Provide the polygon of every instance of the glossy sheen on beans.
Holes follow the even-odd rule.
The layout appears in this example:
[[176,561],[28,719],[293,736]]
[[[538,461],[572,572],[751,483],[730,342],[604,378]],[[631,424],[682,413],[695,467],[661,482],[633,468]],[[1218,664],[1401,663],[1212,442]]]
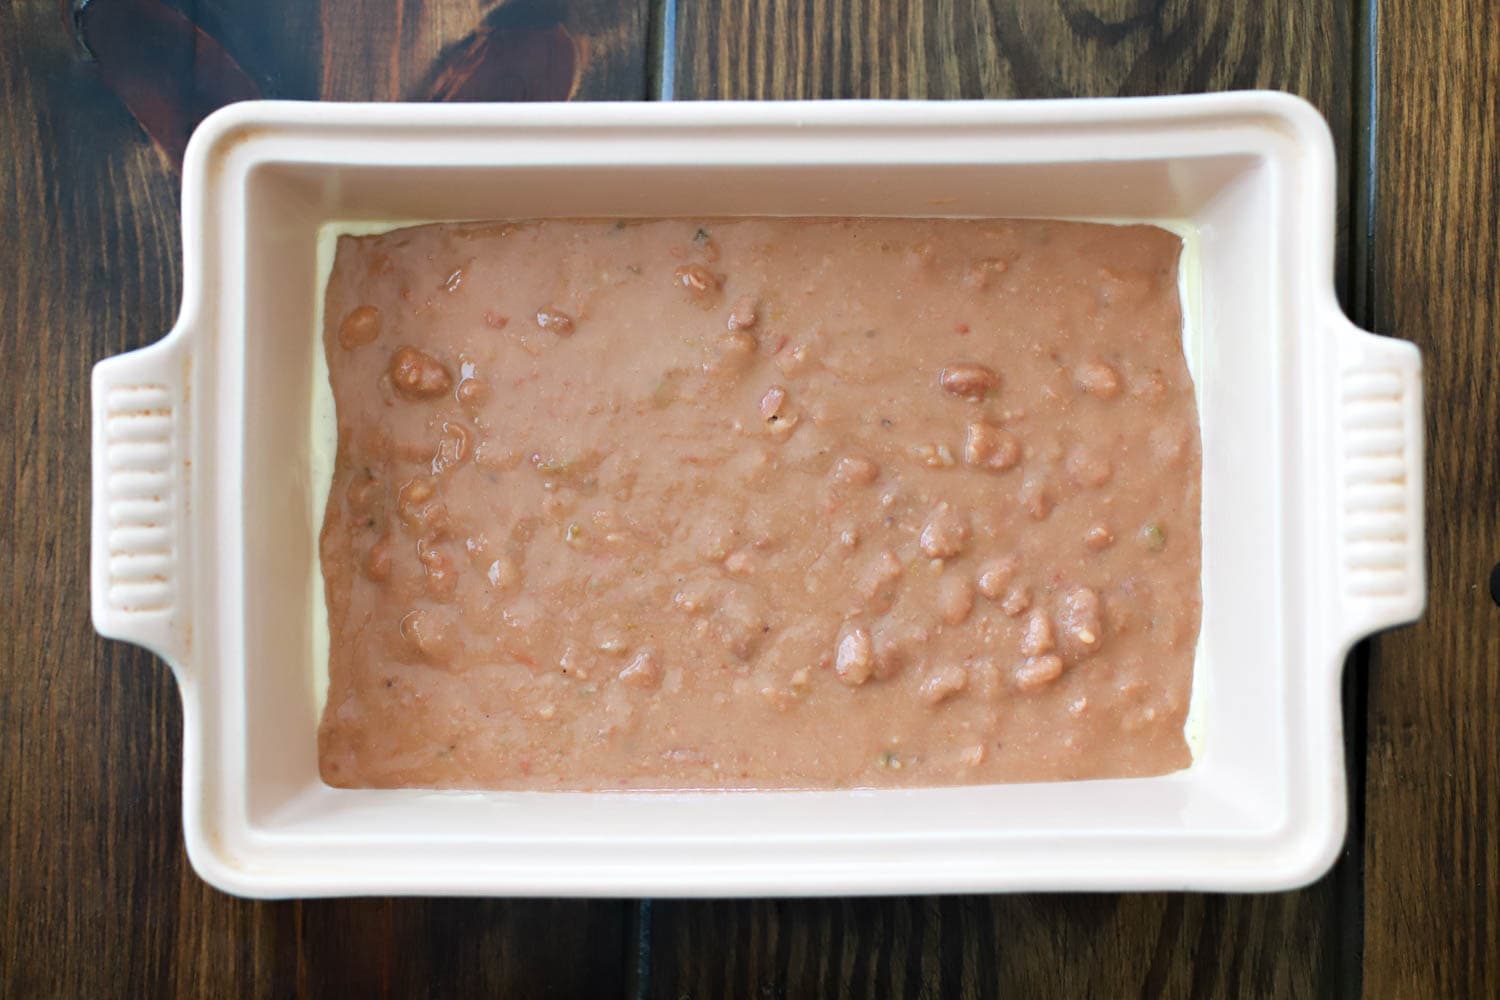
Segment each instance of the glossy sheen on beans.
[[1193,391],[1181,348],[1177,238],[1160,229],[1030,221],[761,219],[506,223],[427,226],[341,240],[327,291],[325,342],[338,421],[338,452],[321,543],[331,634],[330,691],[319,738],[322,775],[332,785],[555,789],[931,785],[1161,774],[1190,762],[1183,734],[1199,619],[1199,439]]

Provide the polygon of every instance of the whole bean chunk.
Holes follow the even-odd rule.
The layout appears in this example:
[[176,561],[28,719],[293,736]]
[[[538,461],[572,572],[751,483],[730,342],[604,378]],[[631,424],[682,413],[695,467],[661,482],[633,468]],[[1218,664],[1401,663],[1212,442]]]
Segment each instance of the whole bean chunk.
[[1017,569],[1017,562],[1013,556],[986,561],[980,568],[977,583],[979,592],[991,600],[998,600],[1003,596]]
[[892,677],[917,658],[930,640],[931,634],[928,630],[898,616],[887,616],[878,620],[871,632],[875,655],[876,676],[883,678]]
[[412,399],[430,399],[447,393],[452,385],[452,378],[446,367],[430,354],[411,346],[402,346],[393,353],[388,372],[399,395]]
[[472,433],[464,425],[454,422],[444,421],[431,464],[432,474],[437,475],[463,464],[469,457],[471,450]]
[[902,574],[902,565],[895,555],[888,550],[880,550],[874,554],[859,574],[859,590],[869,603],[884,604],[893,599],[894,584]]
[[443,550],[425,542],[419,542],[418,556],[425,570],[427,591],[435,598],[444,599],[451,597],[455,592],[458,580],[457,573],[451,560]]
[[1039,474],[1028,476],[1022,485],[1018,499],[1031,517],[1038,521],[1046,520],[1053,508],[1054,504],[1051,487],[1044,475]]
[[1055,654],[1046,654],[1029,658],[1016,668],[1014,675],[1016,685],[1021,691],[1029,692],[1041,689],[1057,680],[1062,674],[1065,666],[1063,660]]
[[964,459],[967,464],[996,472],[1002,472],[1014,468],[1021,459],[1022,450],[1019,440],[1009,431],[980,422],[971,422],[967,428],[964,455]]
[[873,674],[875,661],[873,644],[868,630],[852,623],[846,623],[841,630],[837,641],[835,659],[835,671],[840,681],[849,686],[858,686],[868,681]]
[[746,370],[755,360],[758,348],[758,344],[754,337],[742,331],[736,331],[722,336],[715,342],[712,355],[704,364],[704,370],[710,375],[736,375]]
[[490,562],[485,571],[485,575],[491,586],[497,589],[507,590],[519,585],[521,578],[520,571],[514,560],[507,556],[502,555]]
[[450,661],[458,650],[458,642],[452,632],[454,623],[445,616],[433,611],[416,610],[404,615],[399,624],[400,634],[414,653],[422,659],[438,664],[444,664]]
[[962,667],[950,664],[934,670],[921,684],[920,691],[922,698],[930,705],[936,705],[964,691],[967,686],[968,678],[967,673]]
[[952,451],[947,444],[932,442],[927,442],[916,446],[912,450],[912,455],[925,466],[929,468],[950,468],[956,463]]
[[769,630],[762,608],[751,592],[735,588],[727,592],[715,614],[715,626],[718,638],[727,649],[740,659],[748,659],[757,651]]
[[1119,396],[1121,391],[1121,378],[1114,368],[1102,362],[1092,361],[1079,366],[1074,375],[1076,385],[1090,395],[1103,400],[1112,400]]
[[1108,457],[1098,451],[1078,444],[1070,449],[1066,457],[1066,468],[1071,479],[1080,486],[1101,487],[1108,483],[1113,475],[1112,465]]
[[382,325],[380,309],[372,306],[364,305],[356,308],[346,315],[339,326],[338,341],[343,348],[351,350],[374,341],[379,335]]
[[1090,587],[1076,586],[1071,588],[1064,594],[1060,604],[1058,617],[1061,628],[1064,651],[1073,656],[1085,656],[1097,651],[1102,643],[1103,633],[1101,600],[1098,593]]
[[939,383],[942,389],[954,395],[971,400],[980,400],[999,386],[999,375],[992,369],[986,366],[974,363],[957,363],[943,368],[939,375]]
[[1021,652],[1028,657],[1035,657],[1052,651],[1055,647],[1055,634],[1052,622],[1044,612],[1035,609],[1030,616],[1020,645]]
[[463,404],[470,405],[481,403],[489,396],[489,388],[486,381],[473,377],[469,377],[461,379],[455,394],[457,401]]
[[919,541],[922,551],[931,558],[950,558],[958,555],[964,550],[970,535],[970,529],[966,518],[948,503],[941,503],[932,512],[922,530]]
[[407,482],[399,489],[397,500],[398,515],[411,528],[433,533],[443,527],[448,518],[446,506],[437,496],[434,480],[429,477],[421,477]]
[[1023,613],[1031,607],[1032,597],[1030,589],[1026,587],[1018,587],[1011,590],[1006,596],[1001,605],[1002,610],[1008,617],[1015,617]]
[[392,543],[389,536],[383,536],[370,547],[365,564],[365,573],[368,578],[376,582],[383,582],[389,579],[391,571],[391,555]]

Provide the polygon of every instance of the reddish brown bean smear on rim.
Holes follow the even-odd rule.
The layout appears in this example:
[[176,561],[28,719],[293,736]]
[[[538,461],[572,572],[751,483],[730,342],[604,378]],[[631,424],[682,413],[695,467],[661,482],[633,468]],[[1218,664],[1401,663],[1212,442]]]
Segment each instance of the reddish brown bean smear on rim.
[[319,740],[322,777],[335,786],[579,789],[934,785],[1157,775],[1189,764],[1184,728],[1200,613],[1200,445],[1193,391],[1181,345],[1177,237],[1158,228],[1036,221],[742,219],[434,225],[341,240],[327,291],[325,343],[338,422],[338,453],[321,543],[331,633],[330,688]]

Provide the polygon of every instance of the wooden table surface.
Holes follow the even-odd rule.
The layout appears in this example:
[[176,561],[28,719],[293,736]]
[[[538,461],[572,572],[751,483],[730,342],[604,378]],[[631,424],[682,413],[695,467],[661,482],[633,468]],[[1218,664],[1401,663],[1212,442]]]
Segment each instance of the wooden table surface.
[[[1500,554],[1500,69],[1500,12],[1490,0],[800,0],[169,0],[10,0],[0,5],[0,572],[9,606],[0,651],[0,996],[318,995],[471,996],[1246,996],[1496,997],[1500,987],[1500,617],[1487,580]],[[425,899],[250,903],[208,889],[187,866],[180,827],[180,709],[171,676],[142,650],[97,639],[88,624],[88,369],[99,358],[153,341],[171,326],[182,293],[176,159],[191,125],[218,104],[248,96],[340,100],[1052,97],[1183,92],[1253,87],[1293,90],[1322,109],[1335,135],[1340,162],[1339,291],[1357,323],[1418,342],[1427,361],[1430,609],[1422,624],[1380,637],[1357,652],[1345,677],[1352,820],[1347,849],[1333,873],[1303,891],[1263,896],[1152,894],[720,902],[429,900]]]

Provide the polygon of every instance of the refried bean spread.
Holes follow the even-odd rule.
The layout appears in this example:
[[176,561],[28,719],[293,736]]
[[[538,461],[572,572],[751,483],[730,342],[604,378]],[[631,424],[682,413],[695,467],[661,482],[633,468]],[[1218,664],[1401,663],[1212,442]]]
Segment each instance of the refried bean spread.
[[326,293],[324,340],[338,425],[336,465],[320,541],[331,643],[328,698],[319,736],[321,776],[333,786],[521,789],[822,788],[964,784],[1159,775],[1191,763],[1184,731],[1200,615],[1200,445],[1193,385],[1185,362],[1177,281],[1181,239],[1154,226],[1007,220],[731,219],[435,224],[340,240]]

